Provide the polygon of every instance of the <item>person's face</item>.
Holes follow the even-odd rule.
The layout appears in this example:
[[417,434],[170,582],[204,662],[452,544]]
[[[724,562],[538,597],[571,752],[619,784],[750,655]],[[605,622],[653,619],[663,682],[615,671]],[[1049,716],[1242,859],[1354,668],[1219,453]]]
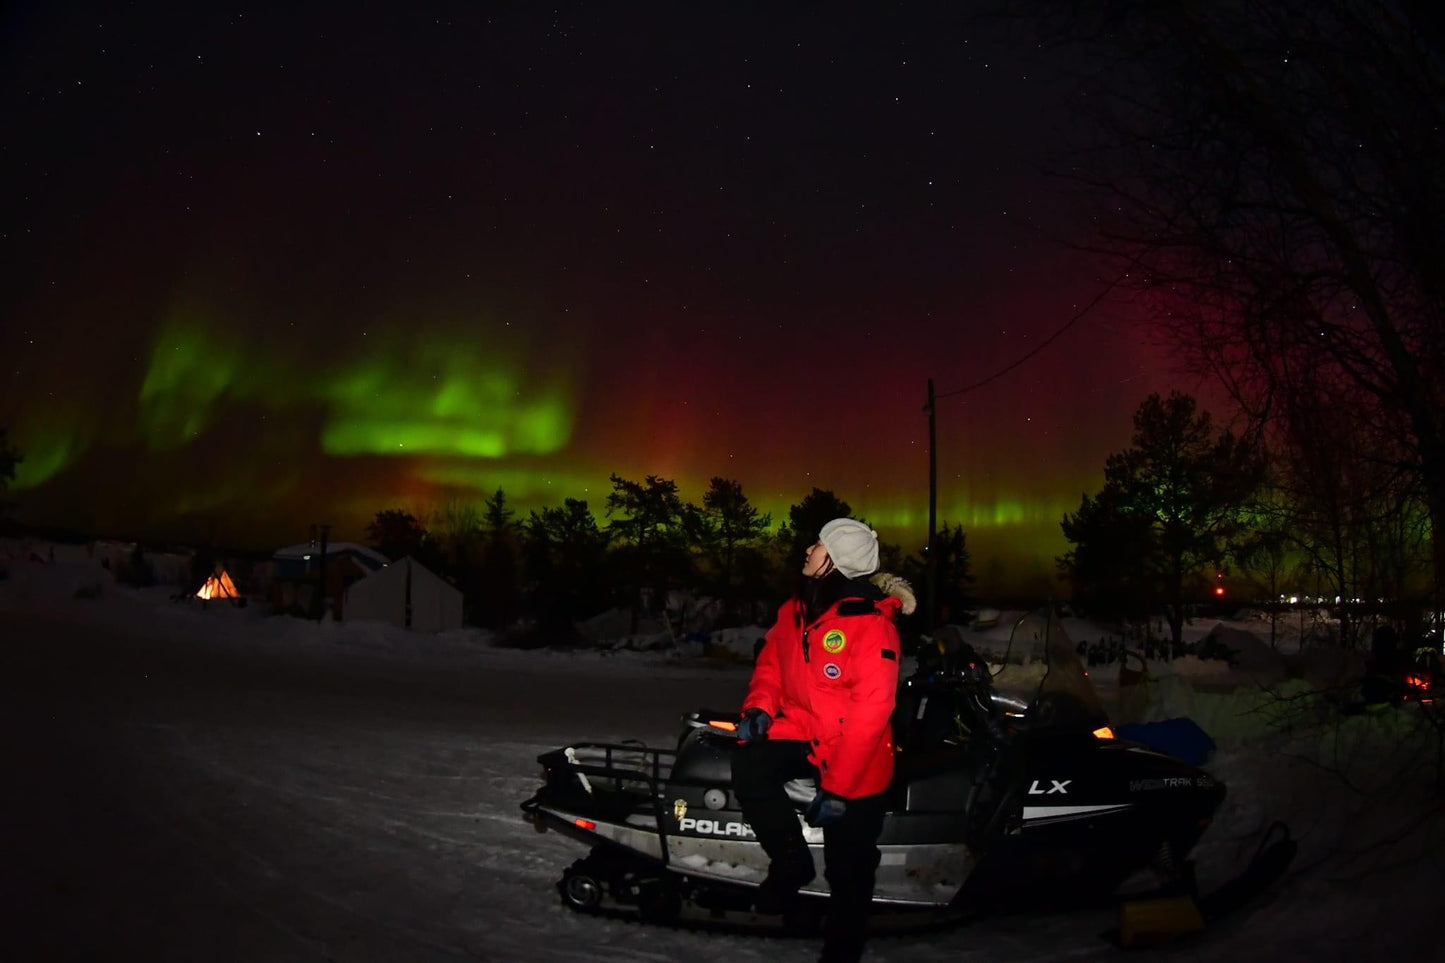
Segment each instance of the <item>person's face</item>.
[[805,555],[805,562],[801,573],[807,577],[817,577],[822,573],[830,560],[827,552],[820,540],[807,549]]

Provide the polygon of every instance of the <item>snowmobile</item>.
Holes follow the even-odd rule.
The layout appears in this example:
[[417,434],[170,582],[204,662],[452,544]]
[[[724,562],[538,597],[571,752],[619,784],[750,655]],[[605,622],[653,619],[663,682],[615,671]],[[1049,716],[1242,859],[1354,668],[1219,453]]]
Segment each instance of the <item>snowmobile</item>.
[[[1225,786],[1206,772],[1159,752],[1114,738],[1104,710],[1066,634],[1050,610],[1029,614],[1015,624],[999,671],[963,642],[925,648],[900,688],[894,722],[896,764],[870,923],[873,931],[953,921],[1011,909],[1082,905],[1141,883],[1154,893],[1193,895],[1192,865],[1187,859],[1225,796]],[[753,894],[767,872],[768,859],[743,816],[730,782],[737,712],[687,712],[675,749],[620,743],[577,743],[539,755],[544,782],[521,808],[540,830],[558,829],[591,846],[591,852],[566,869],[557,885],[563,904],[577,910],[667,922],[807,930],[826,907],[827,883],[821,873],[784,917],[765,917],[752,911]],[[787,788],[801,815],[816,790],[812,781],[798,779]],[[823,830],[804,825],[805,836],[821,869]]]
[[1442,678],[1445,674],[1442,670],[1442,661],[1440,653],[1436,647],[1422,647],[1416,651],[1410,664],[1405,670],[1402,687],[1404,701],[1412,701],[1428,706],[1436,703],[1442,691]]
[[1427,646],[1418,649],[1406,659],[1385,660],[1361,679],[1356,697],[1342,705],[1343,711],[1350,714],[1414,705],[1424,710],[1437,711],[1443,674],[1440,654],[1435,648]]

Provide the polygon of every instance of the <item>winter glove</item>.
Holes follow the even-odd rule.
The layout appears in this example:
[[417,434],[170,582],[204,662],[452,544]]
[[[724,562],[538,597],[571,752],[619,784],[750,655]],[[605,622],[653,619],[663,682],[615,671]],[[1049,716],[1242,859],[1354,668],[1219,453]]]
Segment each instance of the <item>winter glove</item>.
[[846,811],[846,800],[825,790],[820,789],[805,811],[805,819],[809,826],[822,827],[837,825],[843,818]]
[[737,726],[737,740],[742,743],[759,742],[766,740],[767,736],[767,731],[771,724],[772,718],[765,710],[754,707],[745,709]]

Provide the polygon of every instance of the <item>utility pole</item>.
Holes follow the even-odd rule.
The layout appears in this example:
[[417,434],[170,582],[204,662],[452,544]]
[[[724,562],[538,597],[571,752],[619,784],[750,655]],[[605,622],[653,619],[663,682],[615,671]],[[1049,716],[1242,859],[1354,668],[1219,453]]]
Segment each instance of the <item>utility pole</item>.
[[329,524],[321,524],[319,528],[320,538],[318,576],[318,592],[317,615],[318,621],[324,621],[326,617],[327,585],[327,561],[329,530]]
[[936,598],[937,582],[937,562],[935,550],[937,481],[936,414],[934,382],[931,377],[927,381],[927,398],[924,410],[928,418],[929,492],[929,511],[927,539],[925,549],[925,623],[926,631],[931,633],[935,627],[937,608]]

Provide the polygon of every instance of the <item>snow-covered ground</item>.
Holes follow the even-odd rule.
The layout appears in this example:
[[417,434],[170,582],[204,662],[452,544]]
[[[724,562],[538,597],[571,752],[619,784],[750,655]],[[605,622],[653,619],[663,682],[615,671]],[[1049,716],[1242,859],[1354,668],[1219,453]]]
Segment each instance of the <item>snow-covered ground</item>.
[[[454,917],[382,946],[339,946],[331,936],[308,936],[287,959],[420,959],[403,946],[426,945],[425,958],[509,960],[674,959],[805,960],[816,948],[794,941],[655,930],[570,914],[558,905],[551,883],[580,849],[555,834],[535,835],[516,809],[535,779],[535,754],[572,739],[635,739],[670,742],[679,711],[736,698],[746,683],[746,663],[721,656],[749,653],[761,627],[645,650],[523,651],[498,647],[479,630],[420,637],[379,623],[322,624],[266,615],[261,607],[172,602],[170,589],[128,590],[88,564],[12,562],[0,588],[0,649],[10,666],[21,665],[11,647],[66,644],[67,631],[37,633],[36,625],[77,626],[100,652],[111,634],[131,648],[176,646],[224,674],[275,665],[319,688],[298,698],[225,708],[226,680],[214,679],[204,701],[182,702],[146,723],[155,730],[148,751],[167,753],[168,780],[199,778],[234,791],[237,806],[197,815],[216,839],[242,833],[261,809],[292,807],[297,796],[324,800],[335,820],[364,820],[394,779],[406,781],[407,816],[394,831],[432,840],[404,851],[417,889],[445,884],[456,889]],[[1171,959],[1439,959],[1445,951],[1438,914],[1445,892],[1445,821],[1438,767],[1439,735],[1414,709],[1340,717],[1321,692],[1349,669],[1337,652],[1304,648],[1287,636],[1278,652],[1258,641],[1235,670],[1218,661],[1150,662],[1146,688],[1120,690],[1117,665],[1095,667],[1090,674],[1110,710],[1139,722],[1190,715],[1219,745],[1207,768],[1229,786],[1227,801],[1195,855],[1205,887],[1245,863],[1272,821],[1284,819],[1302,846],[1291,871],[1259,903],[1201,935],[1143,954]],[[1099,936],[1113,921],[1094,914],[1058,918],[985,921],[963,929],[876,941],[869,958],[914,961],[1096,959],[1118,953]],[[369,742],[317,731],[309,711],[328,697],[328,677],[407,704],[398,724],[364,723]],[[275,854],[267,885],[299,905],[344,875],[365,877],[371,863],[328,849],[325,861]],[[443,704],[480,683],[510,686],[509,696],[472,708],[462,729]],[[1004,612],[996,628],[959,631],[980,650],[1000,654],[1012,619]],[[21,672],[9,671],[8,710],[44,713],[44,696],[28,696]],[[266,959],[264,950],[247,953],[247,933],[217,935],[232,948],[211,958]],[[229,741],[254,707],[257,729],[243,751]],[[1064,626],[1076,641],[1103,637],[1100,627],[1069,619]],[[457,930],[456,947],[435,943],[437,925]],[[64,918],[65,893],[55,893],[45,910]],[[1217,622],[1190,625],[1189,638],[1203,637]],[[155,920],[155,946],[164,946],[165,920]],[[1260,625],[1229,623],[1226,627],[1268,635]],[[95,712],[106,712],[107,695],[98,689]],[[418,914],[436,912],[418,895]],[[133,922],[144,942],[147,921]]]

